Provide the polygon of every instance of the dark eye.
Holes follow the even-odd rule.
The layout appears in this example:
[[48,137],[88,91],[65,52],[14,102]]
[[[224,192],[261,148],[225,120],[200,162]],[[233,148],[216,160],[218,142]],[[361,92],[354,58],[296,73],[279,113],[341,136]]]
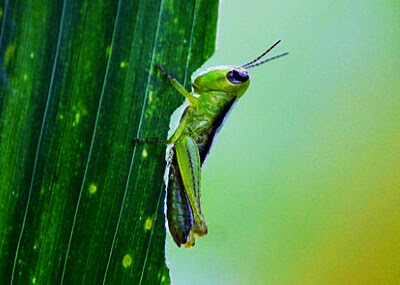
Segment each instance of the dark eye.
[[244,71],[234,69],[230,71],[229,71],[227,75],[228,80],[233,83],[236,84],[238,84],[246,82],[249,78],[247,71],[243,70]]

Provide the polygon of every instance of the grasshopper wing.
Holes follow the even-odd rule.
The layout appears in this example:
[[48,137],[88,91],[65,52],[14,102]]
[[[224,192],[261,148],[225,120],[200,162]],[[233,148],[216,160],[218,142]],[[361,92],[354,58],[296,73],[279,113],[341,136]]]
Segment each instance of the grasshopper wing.
[[194,240],[191,233],[193,225],[193,217],[191,208],[187,197],[178,165],[177,158],[175,152],[175,146],[170,151],[168,180],[167,191],[167,198],[166,200],[167,208],[166,212],[169,230],[175,242],[179,247],[183,244],[188,247],[194,246]]

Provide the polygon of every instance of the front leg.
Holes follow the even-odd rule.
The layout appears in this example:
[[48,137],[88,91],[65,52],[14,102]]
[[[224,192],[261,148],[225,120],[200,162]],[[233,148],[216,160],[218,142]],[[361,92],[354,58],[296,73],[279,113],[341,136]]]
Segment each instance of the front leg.
[[160,65],[156,65],[155,67],[161,72],[172,85],[176,90],[188,100],[190,105],[193,106],[197,106],[197,102],[198,98],[193,94],[187,91],[183,85],[177,81],[177,79],[172,76],[173,75],[168,74],[164,68]]

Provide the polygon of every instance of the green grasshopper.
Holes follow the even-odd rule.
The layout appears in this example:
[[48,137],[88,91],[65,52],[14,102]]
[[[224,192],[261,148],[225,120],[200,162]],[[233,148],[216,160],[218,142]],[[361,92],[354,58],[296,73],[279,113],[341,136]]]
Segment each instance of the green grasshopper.
[[[168,160],[166,174],[167,195],[166,200],[166,214],[168,222],[169,230],[175,242],[179,247],[183,245],[189,248],[194,246],[195,240],[194,235],[203,236],[207,234],[208,230],[201,207],[200,198],[201,168],[210,149],[215,136],[235,103],[245,92],[249,86],[250,82],[247,70],[289,53],[284,53],[262,60],[264,56],[281,42],[279,40],[257,58],[241,66],[220,66],[208,69],[192,79],[192,92],[188,92],[175,78],[170,75],[160,66],[156,66],[178,92],[186,98],[188,104],[185,109],[175,130],[166,142],[169,146],[168,151]],[[159,138],[136,138],[134,143],[145,142],[164,141]]]

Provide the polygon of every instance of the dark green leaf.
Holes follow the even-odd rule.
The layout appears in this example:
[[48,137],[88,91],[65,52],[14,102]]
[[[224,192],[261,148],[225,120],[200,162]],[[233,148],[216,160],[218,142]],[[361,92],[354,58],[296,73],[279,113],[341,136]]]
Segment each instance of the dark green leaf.
[[115,1],[111,0],[87,1],[1,0],[0,8],[0,283],[33,284],[102,284],[146,284],[169,283],[168,269],[165,264],[164,251],[165,236],[163,175],[165,166],[165,146],[155,144],[146,144],[134,147],[131,140],[136,137],[166,136],[171,112],[184,101],[154,69],[154,64],[161,64],[189,88],[190,74],[214,52],[218,6],[218,0]]

